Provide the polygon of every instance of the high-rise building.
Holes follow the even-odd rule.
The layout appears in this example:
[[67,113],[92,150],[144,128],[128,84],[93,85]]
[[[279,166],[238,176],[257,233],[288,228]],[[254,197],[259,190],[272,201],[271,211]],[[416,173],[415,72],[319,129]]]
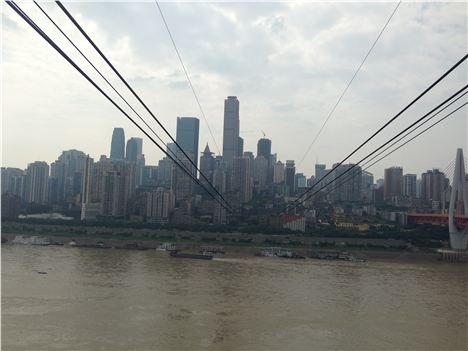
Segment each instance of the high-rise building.
[[419,179],[417,179],[416,184],[416,198],[420,199],[421,198],[422,188],[422,181],[419,177]]
[[[200,160],[200,172],[203,173],[210,183],[214,182],[213,181],[213,175],[215,168],[215,158],[213,157],[213,153],[211,152],[207,143],[205,148],[201,155]],[[200,181],[206,186],[208,186],[207,182],[200,174]]]
[[316,181],[320,181],[320,180],[324,175],[325,177],[326,171],[326,165],[324,164],[315,164],[315,177]]
[[273,183],[275,184],[279,184],[284,182],[285,176],[285,165],[280,161],[279,161],[274,165],[273,174]]
[[238,156],[233,159],[233,163],[232,170],[233,174],[232,181],[232,190],[239,193],[239,197],[240,203],[244,203],[248,202],[252,199],[253,177],[253,161],[251,157],[247,156]]
[[166,188],[171,188],[172,184],[173,167],[173,163],[171,159],[167,157],[162,158],[164,159],[159,160],[158,165],[158,184],[165,187]]
[[226,181],[227,183],[226,174],[226,169],[225,164],[222,157],[218,155],[215,159],[215,166],[213,176],[213,185],[219,193],[224,194],[226,191]]
[[91,202],[92,192],[93,170],[94,162],[93,158],[89,157],[89,154],[86,159],[85,166],[83,173],[82,192],[82,203],[86,203]]
[[136,185],[140,187],[143,183],[143,169],[145,165],[145,158],[142,152],[142,148],[143,140],[140,138],[132,137],[127,141],[126,152],[126,161],[135,163],[136,167]]
[[70,150],[63,151],[56,161],[51,164],[50,178],[55,179],[51,181],[50,198],[52,204],[80,204],[80,195],[82,192],[82,188],[83,174],[87,157],[85,153],[81,151],[72,149]]
[[172,190],[160,187],[153,191],[148,191],[146,194],[146,220],[150,222],[167,222],[171,212],[174,207],[174,196]]
[[104,184],[102,200],[102,213],[104,216],[117,217],[123,217],[125,204],[124,203],[124,184],[125,180],[121,172],[117,171],[107,171],[104,176]]
[[158,166],[154,166],[146,165],[148,166],[144,166],[143,170],[142,181],[142,185],[145,186],[155,186],[158,184],[159,176],[159,168]]
[[285,179],[285,196],[293,196],[295,192],[295,165],[294,160],[287,160],[286,163],[284,179]]
[[374,177],[372,173],[366,171],[362,171],[362,177],[361,194],[361,198],[363,202],[367,203],[371,201],[372,201],[372,193],[374,182]]
[[[330,185],[333,189],[332,194],[332,199],[337,202],[356,202],[361,200],[362,184],[362,171],[360,166],[356,166],[353,164],[339,165],[335,169],[336,164],[332,166],[334,167],[333,175],[333,179],[337,179]],[[348,172],[344,175],[341,175],[346,172]]]
[[127,141],[126,150],[126,160],[128,161],[137,162],[142,156],[142,147],[143,141],[141,138],[133,137]]
[[10,192],[5,192],[1,194],[1,219],[13,220],[17,219],[20,213],[21,207],[21,198],[17,195]]
[[439,171],[438,169],[433,169],[426,172],[422,174],[421,194],[421,198],[427,202],[436,201],[442,201],[445,197],[445,193],[448,187],[449,182],[444,173]]
[[1,170],[1,193],[7,193],[14,194],[22,198],[24,190],[24,171],[18,168],[2,167]]
[[[183,150],[190,158],[198,168],[198,155],[199,133],[199,119],[192,117],[178,117],[177,120],[176,141],[180,146]],[[178,155],[179,159],[183,160],[186,157],[179,151]]]
[[125,136],[123,128],[114,128],[112,138],[110,155],[110,159],[115,160],[124,160],[125,158]]
[[176,155],[176,154],[179,149],[175,143],[167,143],[166,146],[166,152],[173,157]]
[[91,164],[91,160],[87,160],[90,173],[89,171],[85,172],[85,177],[87,173],[91,179],[87,182],[89,187],[89,191],[87,195],[87,201],[92,203],[97,202],[102,202],[102,200],[104,189],[104,178],[107,172],[114,170],[115,163],[104,155],[101,155],[99,161]]
[[257,147],[257,157],[259,156],[263,156],[268,162],[268,164],[270,164],[271,156],[271,140],[266,138],[262,138],[258,140]]
[[102,213],[105,216],[120,217],[126,217],[128,213],[128,207],[129,201],[135,193],[136,187],[136,168],[134,162],[112,162],[112,170],[105,172],[104,176],[102,196]]
[[[318,182],[317,189],[319,189],[323,187],[332,180],[331,175],[327,177],[324,176],[328,173],[328,171],[325,164],[315,164],[315,181]],[[327,189],[323,189],[324,192]]]
[[96,191],[97,182],[101,180],[95,176],[96,169],[96,165],[93,159],[88,155],[86,160],[83,174],[82,191],[81,216],[81,220],[97,219],[95,218],[101,214],[101,209],[100,194],[97,194]]
[[244,153],[244,139],[241,137],[239,137],[238,140],[238,150],[237,155],[242,156]]
[[[198,166],[198,154],[199,132],[199,120],[194,117],[177,117],[177,126],[176,141],[189,158],[187,159],[183,152],[177,148],[175,152],[177,156],[179,164],[183,165],[185,169],[189,171],[192,175],[196,177],[197,173],[196,169],[191,162]],[[195,186],[191,177],[179,167],[174,164],[172,168],[172,173],[171,188],[174,194],[176,204],[180,206],[182,202],[188,200],[194,192]]]
[[400,167],[392,167],[384,170],[384,200],[388,200],[393,198],[397,198],[402,196],[403,186],[403,169]]
[[[191,197],[193,193],[195,188],[195,184],[192,178],[184,171],[179,167],[173,165],[172,170],[172,184],[171,188],[173,192],[175,197],[176,205],[180,206],[183,201],[187,200]],[[196,171],[195,167],[191,164],[190,160],[181,157],[179,163],[180,164],[193,175],[195,175]]]
[[28,165],[26,172],[25,179],[25,187],[24,202],[29,203],[46,204],[48,199],[48,188],[49,166],[46,162],[37,161]]
[[296,173],[295,176],[295,187],[296,191],[301,188],[306,188],[307,186],[307,180],[303,173]]
[[236,96],[228,96],[224,103],[224,115],[223,138],[223,157],[229,169],[233,159],[232,158],[243,155],[238,152],[240,151],[239,144],[239,130],[240,126],[239,111],[239,101]]
[[268,166],[268,161],[263,155],[259,154],[258,154],[256,158],[254,159],[253,164],[253,171],[254,187],[259,190],[263,190],[265,189],[267,184],[269,167]]
[[417,188],[416,190],[417,184],[417,178],[416,174],[405,174],[403,177],[403,196],[409,199],[414,199],[416,198]]

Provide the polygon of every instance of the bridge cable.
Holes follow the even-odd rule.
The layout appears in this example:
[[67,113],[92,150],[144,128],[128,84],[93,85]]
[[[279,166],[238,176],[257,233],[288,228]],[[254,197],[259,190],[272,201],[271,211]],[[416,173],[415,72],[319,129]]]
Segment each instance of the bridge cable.
[[[34,3],[49,20],[61,33],[70,43],[81,55],[92,67],[102,78],[112,89],[125,103],[139,118],[146,126],[158,139],[162,143],[167,147],[165,142],[151,127],[146,121],[130,104],[109,81],[102,73],[88,58],[75,44],[69,37],[57,24],[39,4],[35,0]],[[180,162],[180,164],[184,167],[188,169],[183,162],[179,159],[178,155],[169,148],[165,149],[173,154],[172,155]]]
[[[369,157],[369,155],[357,163],[352,165],[352,167],[351,167],[345,171],[340,175],[331,180],[327,185],[328,186],[332,183],[334,182],[342,176],[350,171],[359,165],[365,158]],[[302,201],[300,202],[302,203],[317,193],[322,189],[325,187],[322,187],[322,188],[312,194]],[[376,163],[382,159],[383,158],[381,158],[363,170],[366,170],[373,166]],[[450,104],[443,109],[437,112],[434,116],[438,114],[444,110],[446,108],[451,105],[452,104]],[[385,143],[384,145],[393,140],[395,137]],[[369,163],[372,160],[368,160],[364,165]],[[340,185],[346,182],[346,179],[345,181],[340,184]],[[423,125],[422,123],[418,128]],[[404,131],[399,133],[400,134],[404,132],[405,130]],[[413,131],[417,129],[416,127]],[[392,152],[388,154],[386,155],[388,155],[392,153]],[[382,152],[378,154],[380,155]],[[465,88],[468,87],[467,85]]]
[[[406,141],[402,144],[397,147],[393,150],[389,152],[382,157],[377,160],[370,165],[363,169],[361,171],[365,171],[373,166],[399,149],[418,137],[444,120],[468,104],[468,103],[464,103],[451,112],[434,123],[422,131]],[[336,187],[331,190],[328,190],[325,194],[325,195],[335,190],[342,185],[350,180],[354,179],[355,176],[359,174],[359,170],[355,170],[357,171],[353,174],[351,178],[346,179],[338,184]],[[311,198],[312,196],[317,193],[315,193],[310,196]]]
[[[175,163],[178,165],[174,158],[170,155],[130,116],[107,94],[72,60],[39,26],[35,22],[13,1],[4,1],[28,24],[72,66],[109,101],[122,113],[142,132],[164,153]],[[228,210],[230,210],[212,194],[207,191],[210,196],[223,207]],[[185,171],[193,180],[198,179],[184,169],[181,170]]]
[[[466,85],[452,95],[437,106],[426,114],[411,124],[406,128],[393,137],[373,151],[362,159],[336,178],[335,177],[334,181],[342,176],[351,170],[363,161],[374,154],[381,149],[411,128],[416,125],[423,120],[428,116],[459,94],[468,88],[468,85]],[[361,145],[358,149],[354,150],[349,156],[339,163],[334,166],[330,171],[315,184],[309,188],[297,199],[293,203],[286,206],[285,211],[290,208],[295,207],[305,201],[299,200],[304,196],[312,190],[319,182],[325,178],[330,174],[361,147],[371,139],[367,139],[365,143]],[[412,104],[410,104],[403,110],[397,116],[403,112],[407,108]],[[395,119],[394,118],[385,124],[388,125],[391,121]],[[452,67],[452,69],[447,72],[449,72],[455,68],[458,64],[456,66]],[[468,57],[466,54],[464,58]],[[371,138],[377,134],[375,133]],[[460,63],[464,61],[459,61]],[[383,129],[382,127],[379,131]],[[435,84],[431,85],[434,86]]]
[[430,117],[424,120],[421,124],[417,125],[411,130],[404,134],[388,146],[375,155],[365,162],[362,166],[366,165],[390,148],[415,131],[423,126],[442,112],[455,103],[463,97],[468,94],[468,90],[454,100],[434,114]]
[[[415,98],[405,107],[382,126],[362,143],[342,160],[337,164],[325,175],[319,181],[325,178],[348,159],[364,146],[384,129],[393,122],[401,115],[419,100],[428,92],[435,86],[438,84],[447,76],[460,65],[468,58],[468,54],[466,54],[448,70],[421,93]],[[288,210],[290,207],[294,207],[296,203],[299,203],[301,198],[304,196],[314,188],[315,184],[310,188],[308,189],[296,199],[293,203],[286,206],[284,210]]]
[[[229,208],[233,208],[211,183],[205,175],[200,170],[195,163],[187,154],[180,145],[163,125],[135,91],[109,60],[106,56],[99,48],[84,30],[71,14],[60,1],[56,1],[56,3],[60,8],[98,53],[120,79],[132,93],[135,97],[163,130],[169,137],[172,141],[184,155],[189,161],[192,165],[200,174],[215,192],[226,204]],[[193,156],[198,157],[198,154]]]
[[382,35],[396,12],[399,7],[402,1],[400,0],[397,4],[390,16],[374,41],[360,64],[354,73],[352,77],[341,94],[331,110],[330,111],[327,116],[321,127],[313,139],[299,163],[298,167],[300,166],[308,154],[318,138],[324,129],[329,120],[332,116],[338,106],[361,69]]
[[[368,166],[361,171],[365,171],[404,146],[424,133],[434,127],[453,114],[468,104],[466,102],[461,105],[428,127],[412,137],[374,162]],[[357,168],[353,174],[349,177],[343,180],[339,183],[333,188],[327,190],[324,194],[325,195],[335,190],[342,185],[351,180],[360,172]],[[330,186],[332,182],[333,182],[342,176],[341,176],[335,178],[329,183],[312,194],[311,194],[305,199],[300,203],[304,202],[318,193],[324,188]],[[342,174],[343,176],[349,170],[353,169],[354,167],[350,168]]]
[[173,46],[185,75],[193,94],[201,113],[208,128],[209,132],[217,150],[219,155],[221,155],[221,152],[215,139],[210,126],[207,119],[204,111],[195,90],[186,68],[171,32],[164,15],[159,3],[157,0],[154,0],[157,6],[162,19]]

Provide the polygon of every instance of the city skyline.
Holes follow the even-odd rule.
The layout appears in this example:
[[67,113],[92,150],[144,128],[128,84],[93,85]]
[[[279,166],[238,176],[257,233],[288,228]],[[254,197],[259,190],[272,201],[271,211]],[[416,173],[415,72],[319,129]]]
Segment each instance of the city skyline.
[[[255,4],[248,12],[243,4],[163,4],[196,87],[218,146],[222,146],[223,101],[226,96],[237,95],[240,101],[240,135],[244,140],[244,150],[254,152],[263,130],[272,142],[272,151],[284,162],[289,159],[296,161],[296,171],[311,176],[315,163],[332,164],[343,158],[347,150],[355,147],[373,130],[416,95],[420,90],[460,57],[464,38],[462,13],[467,4],[407,4],[403,3],[338,110],[303,164],[298,165],[312,137],[316,132],[335,100],[392,8],[395,4],[346,4],[338,9],[332,5],[314,5],[316,12],[331,15],[329,21],[316,28],[315,40],[304,42],[307,32],[301,13],[310,14],[312,5],[272,4]],[[5,69],[3,99],[3,129],[8,130],[3,139],[3,166],[24,168],[34,160],[43,160],[50,164],[60,151],[76,148],[96,158],[108,152],[109,131],[115,126],[122,126],[128,135],[143,138],[146,148],[146,164],[156,164],[163,155],[149,147],[149,141],[127,122],[103,99],[97,96],[47,47],[9,11],[4,11],[4,65]],[[156,38],[167,41],[154,14],[144,14],[146,5],[136,8],[129,4],[112,4],[105,17],[99,4],[71,3],[71,10],[80,14],[84,24],[152,107],[174,136],[177,116],[200,116],[199,111],[178,67],[169,46],[145,51],[134,29],[129,27],[122,17],[127,11],[140,11],[146,20],[138,21]],[[409,172],[419,174],[431,168],[445,169],[454,149],[466,146],[466,120],[461,111],[426,135],[369,170],[378,178],[382,178],[384,169],[397,164]],[[201,41],[211,47],[225,64],[211,62],[209,49],[206,57],[194,51],[197,40],[178,28],[177,21],[201,8],[216,21],[221,21],[224,32],[238,35],[229,57],[217,37],[204,30],[214,24],[210,20],[199,29],[199,34],[209,36]],[[450,89],[458,88],[466,71],[465,67],[449,77],[448,81],[404,116],[405,122],[411,121],[438,103]],[[363,15],[368,22],[366,27],[354,37],[336,33],[336,29],[343,25],[354,29]],[[208,132],[205,121],[200,121],[200,146],[208,143],[215,154],[220,155]],[[257,57],[246,65],[239,50],[261,43]],[[322,61],[337,50],[349,52],[346,63],[334,61]],[[61,90],[59,103],[50,104],[46,97]],[[410,50],[406,54],[401,46],[397,53],[389,50],[399,40]],[[288,47],[282,47],[296,30],[299,39]],[[46,82],[40,95],[34,88],[39,77]],[[297,53],[295,63],[289,70],[285,61],[293,53]],[[401,124],[397,123],[377,141],[383,142],[386,135],[396,132]],[[43,18],[26,3],[25,8],[40,22]],[[117,21],[121,27],[111,33],[109,18]],[[349,51],[350,47],[343,47],[346,38],[360,49]],[[23,61],[28,53],[39,59],[33,63]],[[27,104],[17,102],[24,93],[30,97]],[[51,69],[41,57],[47,57],[55,67]],[[156,69],[152,60],[159,58],[167,67],[159,63]],[[50,6],[51,15],[60,18],[54,7]],[[421,157],[430,148],[431,159]],[[292,73],[301,75],[306,79],[300,82]],[[29,125],[35,133],[25,131],[23,125]],[[376,75],[382,83],[375,89]],[[27,76],[29,85],[22,84],[22,78]],[[431,49],[430,43],[437,43],[437,49]],[[40,138],[40,134],[49,135],[48,139]],[[404,31],[413,28],[410,36]]]
[[468,2],[385,1],[345,2],[294,1],[254,2],[207,1],[81,2],[18,2],[5,0],[1,8],[1,80],[2,160],[0,169],[2,282],[2,345],[9,349],[170,350],[189,349],[368,350],[463,350],[466,346],[466,271],[468,258],[468,80],[467,20]]
[[[83,153],[92,158],[97,160],[103,156],[107,157],[112,160],[111,152],[92,155],[84,151],[73,147],[69,149],[59,151],[52,161],[49,162],[44,160],[29,160],[25,167],[19,167],[2,164],[2,167],[7,168],[17,168],[25,171],[29,165],[39,162],[44,162],[48,165],[51,166],[58,157],[65,152],[78,152]],[[366,171],[366,173],[373,175],[374,184],[379,184],[375,181],[384,179],[385,171],[394,168],[399,168],[403,169],[402,175],[416,175],[419,181],[422,174],[427,172],[431,172],[434,170],[442,172],[445,170],[438,167],[430,167],[419,172],[412,172],[397,164],[395,165],[391,165],[381,169],[382,173],[382,176],[378,176],[374,173]],[[307,179],[311,177],[324,176],[332,168],[336,165],[336,160],[330,164],[320,163],[315,163],[312,173],[306,173],[300,172],[296,169],[294,174],[303,174]],[[167,143],[167,147],[166,150],[173,150],[168,154],[172,155],[175,153],[181,160],[185,159],[182,153],[178,152],[178,148],[172,143]],[[130,136],[124,140],[128,151],[129,143],[136,141],[140,142],[143,139],[132,136]],[[111,134],[109,146],[109,150],[112,150],[113,136],[116,130],[125,130],[120,127],[114,127]],[[277,162],[282,162],[285,167],[288,162],[292,162],[292,167],[296,168],[295,161],[296,160],[277,159]],[[144,143],[138,144],[138,151],[145,160]],[[164,156],[153,164],[149,164],[148,162],[144,162],[145,166],[153,167],[158,166],[158,162],[168,158]],[[198,151],[198,158],[191,160],[197,164],[198,164],[205,151]],[[245,150],[244,152],[250,153],[257,157],[259,152],[258,147],[256,151]],[[202,149],[205,150],[206,148],[211,149],[210,143],[208,141]],[[266,140],[273,144],[272,140],[265,138],[259,138],[258,142]],[[116,159],[117,160],[128,160],[126,152],[125,157]],[[355,164],[351,162],[346,162],[342,165],[345,166]],[[213,156],[221,156],[212,151]],[[325,167],[320,171],[318,171],[317,167],[321,167]],[[454,162],[451,158],[447,165]],[[138,159],[130,159],[130,161],[135,161]],[[275,154],[272,149],[271,154]]]

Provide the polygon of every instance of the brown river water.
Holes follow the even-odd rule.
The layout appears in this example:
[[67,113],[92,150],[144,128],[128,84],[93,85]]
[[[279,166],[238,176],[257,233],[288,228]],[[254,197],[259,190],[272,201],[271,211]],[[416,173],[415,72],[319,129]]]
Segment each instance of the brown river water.
[[467,350],[467,265],[425,261],[372,260],[364,263],[316,260],[296,260],[247,256],[216,258],[211,261],[171,258],[164,252],[28,246],[24,245],[3,245],[1,250],[2,276],[2,350],[314,350]]

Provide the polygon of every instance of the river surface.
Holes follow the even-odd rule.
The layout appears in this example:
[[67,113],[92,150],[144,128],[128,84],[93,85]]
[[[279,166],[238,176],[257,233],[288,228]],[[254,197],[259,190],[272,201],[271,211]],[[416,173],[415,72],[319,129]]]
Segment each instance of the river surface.
[[210,261],[171,258],[162,252],[26,246],[18,245],[2,245],[2,350],[315,350],[467,350],[467,265],[432,262],[369,261],[365,263],[252,257],[220,258]]

